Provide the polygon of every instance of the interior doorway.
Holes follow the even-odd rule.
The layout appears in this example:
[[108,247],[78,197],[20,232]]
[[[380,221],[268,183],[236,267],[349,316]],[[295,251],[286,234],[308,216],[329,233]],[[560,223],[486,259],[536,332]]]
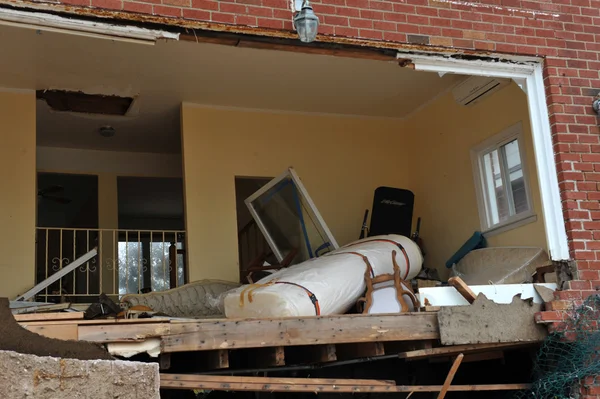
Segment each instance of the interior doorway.
[[[267,183],[272,180],[272,177],[235,177],[236,211],[237,217],[238,247],[240,278],[240,282],[245,283],[246,281],[248,267],[266,252],[270,253],[268,244],[258,226],[252,217],[244,201]],[[267,255],[268,261],[276,262],[275,258],[271,259]]]

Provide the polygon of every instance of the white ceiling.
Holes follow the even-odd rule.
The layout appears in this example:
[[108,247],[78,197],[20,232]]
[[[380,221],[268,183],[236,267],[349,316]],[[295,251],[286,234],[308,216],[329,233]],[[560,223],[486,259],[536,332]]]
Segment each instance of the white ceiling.
[[[79,90],[92,94],[136,95],[137,115],[130,117],[112,117],[52,112],[43,101],[37,101],[38,145],[47,146],[132,151],[176,153],[180,151],[179,120],[179,106],[182,101],[222,106],[383,117],[404,117],[461,79],[454,74],[441,77],[434,73],[419,72],[399,67],[397,63],[312,55],[185,42],[160,42],[152,46],[2,26],[0,32],[3,53],[0,65],[0,87],[28,89],[56,89]],[[109,139],[100,136],[96,130],[106,123],[116,128],[116,135]]]

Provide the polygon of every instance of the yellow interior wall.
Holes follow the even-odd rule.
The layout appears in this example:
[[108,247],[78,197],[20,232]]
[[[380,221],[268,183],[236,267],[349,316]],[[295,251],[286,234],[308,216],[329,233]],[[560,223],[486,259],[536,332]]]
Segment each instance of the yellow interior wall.
[[455,102],[451,93],[447,93],[407,120],[405,136],[411,149],[411,186],[415,193],[415,217],[422,216],[421,233],[426,249],[426,266],[440,270],[442,278],[447,274],[445,263],[475,231],[480,231],[480,225],[470,152],[474,146],[488,138],[521,121],[525,140],[526,162],[529,174],[529,182],[537,221],[488,238],[488,246],[535,246],[547,248],[537,174],[533,150],[526,95],[516,84],[512,83],[493,95],[472,106],[461,106]]
[[213,278],[238,281],[238,268],[236,206],[234,184],[234,176],[278,176],[289,166],[294,167],[339,244],[343,244],[358,239],[364,210],[371,207],[374,189],[382,185],[405,187],[408,181],[406,148],[397,145],[400,129],[398,121],[298,114],[267,113],[205,108],[183,103],[182,108],[182,131],[186,216],[190,281],[206,278]]
[[14,297],[33,287],[35,283],[34,273],[35,267],[36,163],[36,130],[35,93],[20,93],[0,92],[0,132],[2,132],[2,143],[0,147],[0,204],[0,223],[3,227],[0,231],[0,297]]

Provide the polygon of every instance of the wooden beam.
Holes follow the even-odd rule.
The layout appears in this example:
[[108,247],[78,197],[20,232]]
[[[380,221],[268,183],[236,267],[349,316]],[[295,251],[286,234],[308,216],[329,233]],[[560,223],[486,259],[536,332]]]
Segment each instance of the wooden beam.
[[469,287],[460,277],[452,277],[448,279],[448,283],[454,287],[471,305],[474,302],[477,296]]
[[83,320],[79,319],[71,320],[57,320],[35,321],[19,322],[20,324],[35,325],[64,324],[71,324],[84,325],[97,326],[104,325],[117,326],[121,325],[144,324],[157,324],[170,325],[170,318],[158,317],[160,318],[147,318],[125,319],[113,319]]
[[26,329],[30,331],[49,338],[53,338],[65,340],[78,340],[78,326],[74,324],[54,324],[46,326],[41,325],[31,326],[25,326]]
[[161,381],[173,380],[180,381],[198,381],[218,383],[249,383],[254,384],[261,383],[270,384],[268,383],[294,385],[298,384],[319,385],[361,386],[395,386],[394,380],[377,380],[355,379],[340,379],[318,378],[303,378],[281,377],[259,377],[237,376],[228,376],[181,374],[172,374],[160,373]]
[[301,53],[317,55],[325,55],[341,57],[387,61],[395,61],[396,57],[390,54],[385,54],[380,51],[375,51],[367,49],[347,48],[332,48],[286,44],[261,41],[256,41],[241,39],[237,45],[239,47],[244,47],[256,49],[262,49],[282,51],[288,51],[296,53]]
[[448,390],[461,363],[464,356],[461,352],[456,358],[453,363],[440,392],[437,399],[444,399]]
[[446,346],[426,349],[422,349],[404,352],[398,354],[399,358],[410,360],[418,360],[426,358],[455,355],[459,353],[478,353],[502,349],[504,350],[531,346],[532,342],[525,342],[523,343],[503,343],[481,344],[458,345],[454,346]]
[[[399,392],[441,392],[443,386],[396,386],[394,381],[335,379],[289,378],[255,377],[226,376],[189,375],[179,374],[160,374],[160,388],[175,389],[201,389],[223,391],[258,391],[281,392],[333,392],[337,393],[368,392],[388,393]],[[450,385],[447,391],[486,391],[523,390],[531,388],[531,384],[496,384],[494,385]]]
[[82,320],[84,316],[84,312],[55,312],[51,313],[40,313],[22,314],[18,314],[14,315],[15,320],[18,322],[45,321],[68,320]]
[[162,347],[164,353],[186,351],[221,349],[231,349],[274,346],[292,346],[368,342],[423,340],[440,338],[436,315],[432,313],[407,313],[390,315],[341,315],[295,318],[238,320],[234,319],[216,320],[207,320],[191,323],[171,323],[171,334],[163,337]]
[[170,325],[167,323],[143,323],[141,324],[95,325],[79,325],[78,328],[79,339],[87,341],[103,343],[112,342],[127,342],[144,340],[147,338],[156,338],[170,333]]

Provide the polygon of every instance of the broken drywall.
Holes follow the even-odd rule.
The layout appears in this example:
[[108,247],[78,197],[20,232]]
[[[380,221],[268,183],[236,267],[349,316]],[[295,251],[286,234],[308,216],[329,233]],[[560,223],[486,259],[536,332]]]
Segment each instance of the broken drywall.
[[453,345],[483,343],[514,342],[522,342],[527,341],[531,342],[542,341],[547,335],[546,329],[542,326],[535,323],[534,315],[541,310],[542,304],[536,304],[529,300],[522,300],[519,294],[515,296],[510,304],[498,304],[486,298],[483,294],[479,294],[473,304],[465,306],[442,307],[438,313],[441,343],[445,345]]

